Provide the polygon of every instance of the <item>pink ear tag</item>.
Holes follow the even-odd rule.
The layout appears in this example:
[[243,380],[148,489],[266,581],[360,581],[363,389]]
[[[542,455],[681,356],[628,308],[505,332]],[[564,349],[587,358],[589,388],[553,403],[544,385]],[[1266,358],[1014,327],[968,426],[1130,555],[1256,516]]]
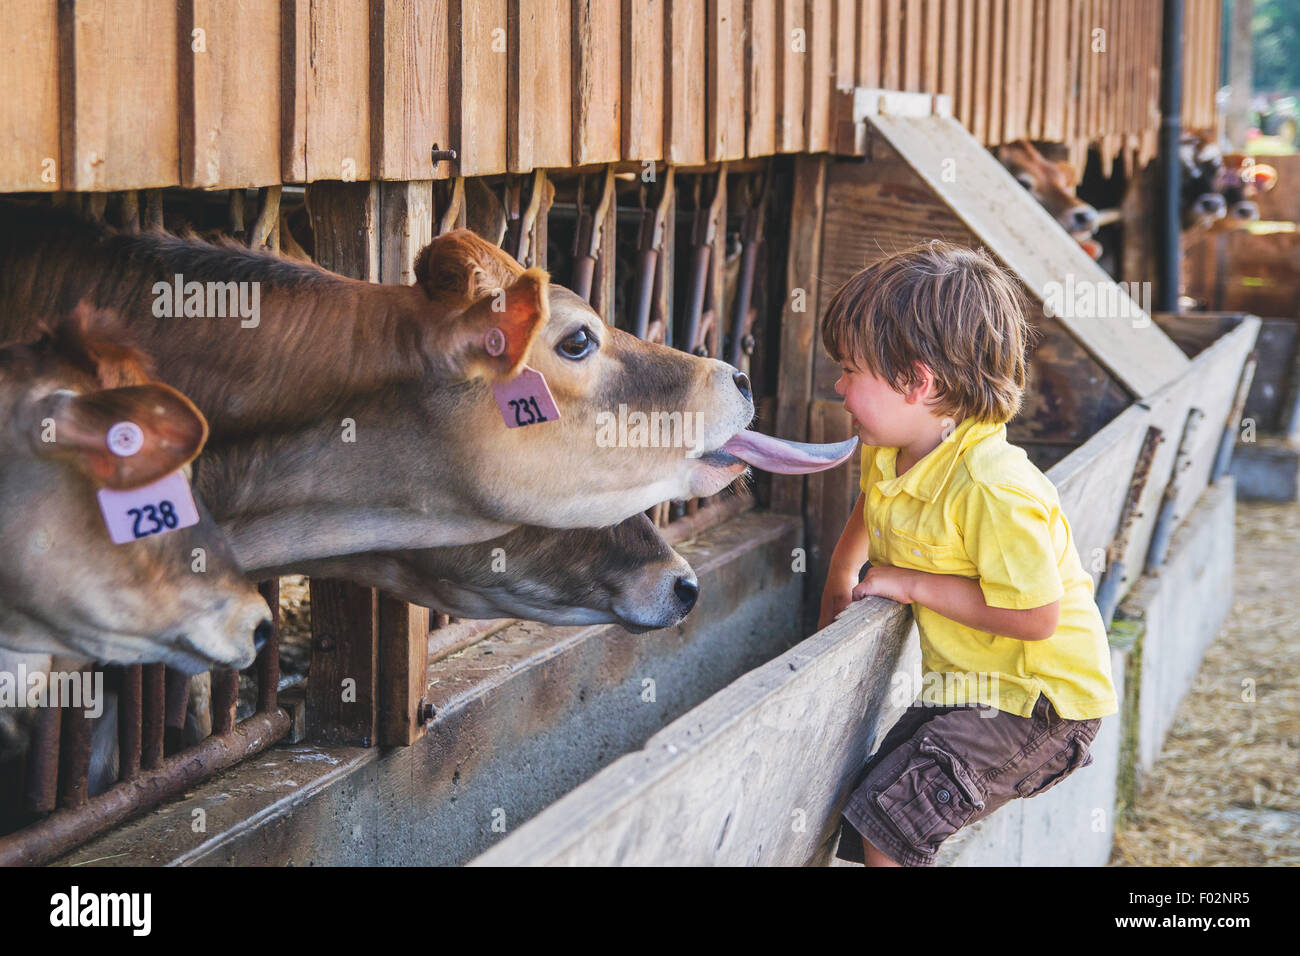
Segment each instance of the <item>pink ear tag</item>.
[[[560,419],[560,413],[543,375],[525,364],[516,376],[507,382],[493,385],[494,394],[505,424],[511,428],[526,426]],[[485,335],[484,348],[492,357],[502,354],[507,346],[504,334],[499,328],[490,328]]]
[[512,428],[536,424],[560,419],[560,413],[543,375],[538,371],[525,365],[517,376],[505,383],[492,385],[505,424]]
[[199,522],[199,514],[189,485],[182,471],[178,470],[154,483],[131,490],[100,489],[96,495],[111,539],[116,545],[192,526]]

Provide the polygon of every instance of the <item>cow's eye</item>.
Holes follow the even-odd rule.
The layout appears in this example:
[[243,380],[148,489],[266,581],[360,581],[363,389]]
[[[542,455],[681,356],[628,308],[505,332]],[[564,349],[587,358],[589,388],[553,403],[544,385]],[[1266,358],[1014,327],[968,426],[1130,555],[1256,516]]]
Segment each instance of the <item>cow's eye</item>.
[[576,360],[583,358],[592,352],[598,345],[598,341],[590,334],[586,328],[580,328],[561,341],[557,347],[561,354],[568,358]]
[[1032,191],[1035,187],[1035,183],[1032,177],[1026,175],[1016,176],[1019,183],[1027,190]]

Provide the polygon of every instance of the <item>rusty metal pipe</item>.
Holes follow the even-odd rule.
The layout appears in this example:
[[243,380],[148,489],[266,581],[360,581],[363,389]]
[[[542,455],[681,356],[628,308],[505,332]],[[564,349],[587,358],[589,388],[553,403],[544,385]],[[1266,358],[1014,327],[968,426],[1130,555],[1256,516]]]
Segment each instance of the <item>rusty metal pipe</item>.
[[143,697],[142,720],[141,763],[142,769],[155,769],[161,765],[164,754],[165,664],[149,664],[142,667],[142,689]]
[[66,853],[90,838],[121,823],[137,813],[151,808],[182,793],[195,783],[235,764],[269,747],[288,733],[291,719],[282,709],[271,713],[257,714],[240,724],[237,732],[213,736],[175,756],[167,758],[159,768],[144,771],[133,780],[122,782],[78,807],[58,810],[43,820],[13,834],[0,838],[0,866],[39,865]]
[[257,711],[265,713],[276,710],[278,703],[280,621],[279,596],[279,579],[272,579],[258,584],[259,592],[267,601],[271,611],[272,628],[270,636],[263,648],[257,661],[258,696]]
[[141,664],[122,667],[118,702],[119,762],[119,780],[132,780],[139,774],[141,757]]
[[60,709],[48,707],[41,709],[37,716],[29,751],[26,783],[25,808],[34,813],[48,813],[56,808],[57,794],[58,764],[62,721]]
[[226,733],[234,726],[235,710],[237,705],[239,672],[229,668],[214,668],[212,672],[212,734],[217,735]]

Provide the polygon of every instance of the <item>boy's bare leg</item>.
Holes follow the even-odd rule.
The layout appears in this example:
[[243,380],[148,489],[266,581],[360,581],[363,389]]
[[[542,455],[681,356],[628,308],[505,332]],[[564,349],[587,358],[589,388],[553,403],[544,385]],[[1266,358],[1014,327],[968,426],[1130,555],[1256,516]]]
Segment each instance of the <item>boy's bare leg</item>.
[[865,838],[863,838],[863,843],[865,858],[865,866],[870,867],[898,867],[902,865],[896,862],[879,850]]

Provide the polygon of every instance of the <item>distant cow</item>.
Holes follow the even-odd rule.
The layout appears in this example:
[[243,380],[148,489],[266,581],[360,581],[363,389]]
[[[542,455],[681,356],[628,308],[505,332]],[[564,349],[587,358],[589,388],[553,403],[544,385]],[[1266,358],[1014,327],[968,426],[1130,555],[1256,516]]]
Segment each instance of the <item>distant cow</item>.
[[1021,139],[998,146],[996,156],[1022,186],[1049,212],[1062,228],[1074,238],[1095,258],[1101,249],[1090,239],[1098,227],[1099,213],[1093,206],[1078,198],[1075,194],[1079,179],[1077,170],[1068,162],[1049,160],[1027,140]]
[[1252,158],[1240,153],[1225,153],[1221,143],[1206,131],[1188,130],[1181,136],[1179,156],[1182,170],[1181,220],[1184,233],[1215,232],[1242,228],[1259,218],[1257,198],[1277,185],[1277,170],[1269,165],[1256,163]]

